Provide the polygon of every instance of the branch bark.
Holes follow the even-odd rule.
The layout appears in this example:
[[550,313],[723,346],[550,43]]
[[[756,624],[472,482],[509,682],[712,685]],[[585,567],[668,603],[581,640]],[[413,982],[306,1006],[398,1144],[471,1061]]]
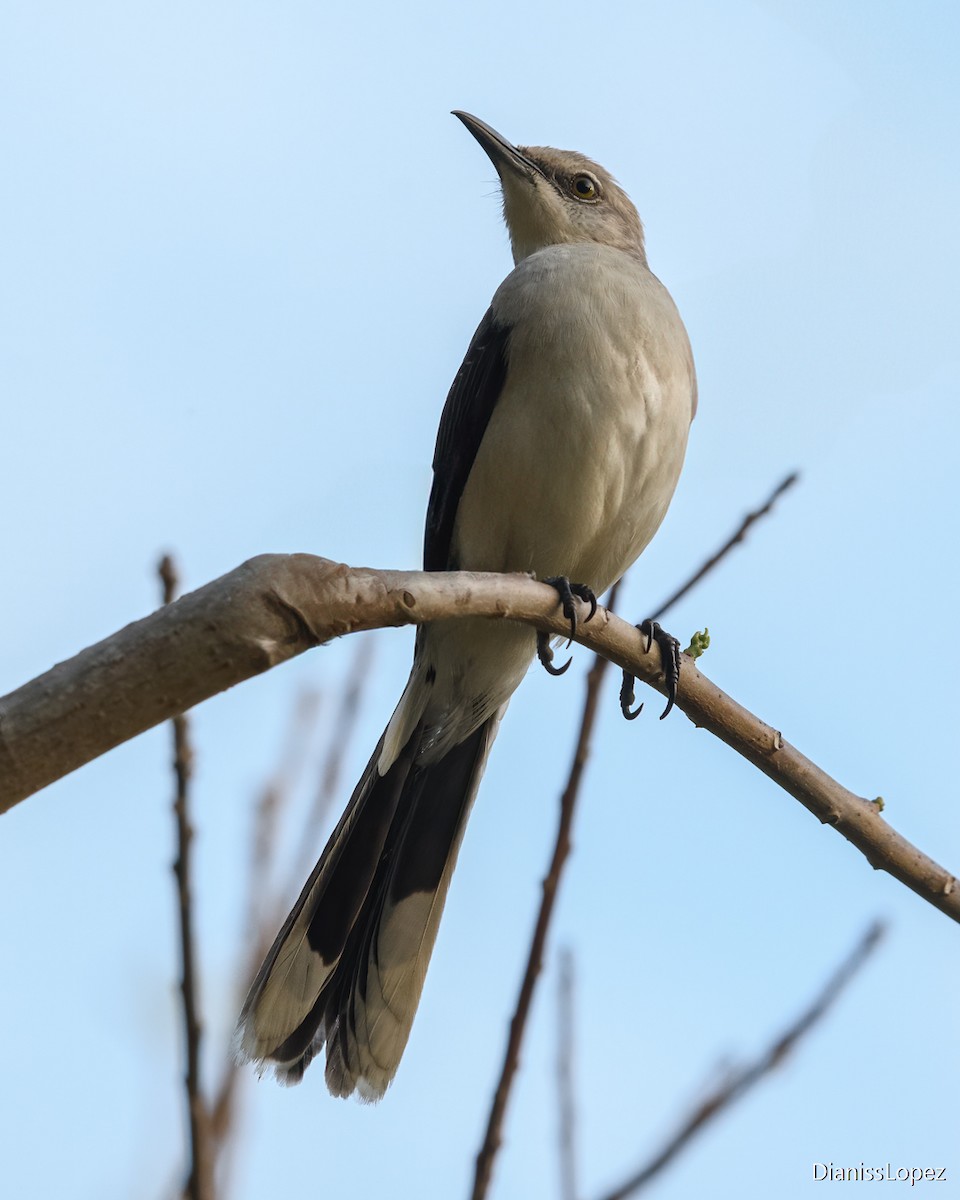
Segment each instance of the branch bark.
[[[263,555],[91,647],[0,700],[0,812],[117,745],[212,696],[332,638],[358,630],[452,618],[479,617],[521,620],[554,635],[568,633],[552,587],[524,576],[384,571],[351,567],[308,555]],[[881,817],[879,806],[850,792],[787,742],[778,731],[743,708],[685,659],[677,704],[693,723],[719,737],[857,847],[875,869],[884,869],[952,919],[960,922],[960,886],[954,876],[895,832]],[[576,640],[663,692],[658,650],[644,651],[643,638],[633,626],[601,608],[589,623],[580,623]]]

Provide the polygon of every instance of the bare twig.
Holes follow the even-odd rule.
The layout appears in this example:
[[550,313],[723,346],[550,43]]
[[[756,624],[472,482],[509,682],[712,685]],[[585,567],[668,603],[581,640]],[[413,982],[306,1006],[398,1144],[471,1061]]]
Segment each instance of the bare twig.
[[[276,769],[260,793],[255,806],[248,889],[246,931],[242,966],[237,971],[238,978],[248,982],[268,949],[281,915],[280,904],[272,902],[272,884],[274,880],[280,820],[308,762],[312,736],[321,704],[319,692],[305,689],[296,698]],[[241,1082],[246,1077],[234,1053],[229,1052],[225,1061],[211,1107],[210,1126],[219,1187],[227,1195],[240,1116],[239,1099]]]
[[[321,700],[319,692],[300,693],[276,771],[263,789],[256,805],[248,892],[247,947],[246,959],[237,976],[246,982],[251,979],[270,946],[289,900],[276,894],[276,857],[279,821],[303,772]],[[333,725],[321,771],[321,782],[303,830],[297,836],[302,858],[311,856],[317,832],[335,795],[343,760],[354,730],[363,688],[368,678],[372,655],[372,639],[358,639],[354,660]],[[235,1055],[229,1054],[212,1107],[211,1124],[221,1188],[232,1161],[231,1150],[236,1144],[238,1086],[244,1074]],[[292,872],[297,879],[306,874],[308,863]]]
[[763,1052],[753,1061],[733,1073],[722,1084],[707,1095],[660,1151],[643,1167],[622,1184],[604,1195],[603,1200],[622,1200],[635,1194],[656,1177],[705,1126],[738,1100],[764,1077],[780,1066],[797,1044],[826,1014],[841,992],[873,951],[885,932],[882,922],[875,922],[866,932],[853,950],[831,977],[811,1005]]
[[[0,812],[114,746],[234,684],[336,636],[356,630],[478,616],[523,621],[549,634],[568,635],[568,623],[558,608],[554,588],[526,577],[459,572],[431,573],[353,569],[305,554],[254,558],[231,573],[91,647],[0,700]],[[677,705],[696,724],[723,740],[856,846],[876,869],[884,869],[952,919],[960,921],[960,885],[954,876],[895,832],[881,817],[880,806],[851,793],[788,743],[776,729],[760,721],[705,677],[690,658],[684,660]],[[601,608],[591,621],[579,623],[576,640],[663,692],[659,651],[645,651],[645,640],[634,627]]]
[[[502,1125],[510,1092],[519,1063],[519,1054],[533,998],[537,978],[542,968],[543,951],[553,911],[564,864],[571,850],[570,833],[581,780],[588,756],[597,715],[600,686],[609,665],[608,659],[596,656],[587,678],[580,728],[567,783],[561,798],[559,821],[551,861],[542,885],[542,895],[528,954],[525,970],[509,1032],[502,1068],[489,1113],[485,1135],[476,1162],[472,1200],[482,1200],[487,1195],[494,1160],[502,1141]],[[610,594],[609,605],[614,605],[619,584]]]
[[[541,968],[543,950],[562,871],[570,850],[569,835],[580,782],[587,757],[596,716],[599,689],[608,665],[608,659],[598,656],[587,677],[586,694],[576,749],[566,788],[561,799],[561,813],[552,859],[543,887],[543,893],[522,983],[510,1029],[504,1061],[489,1113],[485,1137],[477,1158],[472,1200],[482,1200],[488,1190],[494,1159],[502,1140],[502,1126],[508,1098],[519,1060],[519,1054],[537,977]],[[743,537],[752,523],[771,510],[774,501],[796,478],[792,476],[783,482],[758,512],[747,516],[736,532],[656,613],[656,617],[662,616],[671,604],[706,576]],[[611,591],[607,606],[608,613],[614,610],[619,583]]]
[[650,619],[657,620],[661,617],[693,588],[729,554],[745,537],[751,526],[757,521],[770,513],[777,499],[798,481],[800,475],[794,471],[781,481],[760,508],[747,514],[734,534],[678,589],[650,615]]
[[[212,1200],[213,1194],[209,1131],[209,1116],[200,1085],[200,1056],[201,1026],[193,927],[191,879],[191,852],[193,833],[189,815],[189,782],[192,771],[192,757],[187,720],[183,714],[172,719],[176,786],[174,806],[177,841],[177,856],[174,866],[178,899],[182,975],[181,994],[186,1057],[185,1083],[190,1151],[190,1164],[183,1194],[191,1200]],[[178,587],[178,579],[172,558],[166,554],[159,564],[158,571],[163,589],[163,605],[173,604]]]
[[575,981],[573,952],[565,947],[560,954],[558,978],[558,1011],[557,1080],[559,1123],[559,1151],[561,1200],[577,1200],[578,1194],[576,1160],[576,1093],[574,1077],[574,1060],[575,1028],[574,995]]
[[313,864],[320,832],[336,797],[344,760],[352,741],[364,689],[370,675],[375,639],[369,636],[357,640],[354,658],[335,718],[318,789],[310,812],[299,840],[301,853],[292,876],[299,881],[306,876]]
[[265,899],[275,886],[274,863],[278,839],[278,825],[310,757],[311,743],[322,701],[320,692],[304,689],[297,697],[275,771],[260,793],[254,812],[254,828],[248,885],[246,934],[253,966],[258,965],[262,955],[258,944],[264,935],[264,925],[273,923],[274,913],[265,911]]

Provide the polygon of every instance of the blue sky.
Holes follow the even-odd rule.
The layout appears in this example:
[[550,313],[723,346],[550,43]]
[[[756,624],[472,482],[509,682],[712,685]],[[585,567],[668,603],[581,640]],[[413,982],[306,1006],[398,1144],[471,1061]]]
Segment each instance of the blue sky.
[[[173,549],[192,588],[262,551],[307,551],[365,566],[416,567],[437,417],[467,341],[510,262],[491,166],[449,109],[471,110],[517,141],[583,150],[616,173],[645,218],[650,263],[678,300],[696,355],[702,397],[683,478],[663,529],[630,576],[622,611],[638,618],[672,589],[791,468],[803,485],[668,621],[680,638],[710,625],[705,672],[856,793],[885,796],[890,823],[947,867],[960,868],[955,751],[959,710],[948,658],[957,607],[958,95],[955,68],[960,10],[945,2],[680,3],[404,5],[10,2],[0,18],[2,501],[2,693],[153,608],[158,554]],[[576,952],[582,1193],[594,1196],[659,1144],[719,1062],[756,1052],[810,997],[874,915],[892,923],[886,944],[795,1059],[706,1135],[657,1187],[661,1198],[807,1196],[815,1161],[948,1167],[947,1195],[960,1195],[953,1083],[959,1066],[956,930],[687,719],[619,721],[613,681],[584,792],[548,966],[495,1180],[498,1198],[555,1194],[554,997],[556,946]],[[176,1174],[184,1139],[179,1078],[168,730],[156,730],[56,784],[4,817],[0,839],[5,1070],[1,1147],[11,1195],[156,1197]],[[565,779],[587,654],[562,681],[532,674],[511,705],[468,832],[414,1032],[396,1084],[377,1108],[330,1100],[317,1069],[296,1090],[250,1081],[234,1193],[241,1199],[294,1192],[446,1197],[466,1193]],[[349,639],[238,688],[195,712],[198,908],[210,1074],[218,1068],[235,1018],[252,801],[275,766],[299,689],[323,693],[317,758],[356,649]],[[358,773],[400,693],[412,642],[410,633],[382,632],[347,772]]]

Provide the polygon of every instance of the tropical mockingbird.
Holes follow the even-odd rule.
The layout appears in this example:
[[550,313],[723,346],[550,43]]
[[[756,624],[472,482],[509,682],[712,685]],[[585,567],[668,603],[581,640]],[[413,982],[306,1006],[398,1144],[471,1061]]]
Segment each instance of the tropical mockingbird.
[[[687,336],[671,296],[647,267],[641,221],[629,198],[604,169],[579,153],[512,145],[481,120],[456,112],[498,170],[515,268],[498,288],[451,387],[440,422],[425,529],[424,569],[531,573],[556,583],[570,617],[576,620],[570,589],[587,599],[613,585],[644,549],[663,520],[677,482],[696,405],[695,371]],[[500,719],[539,647],[536,632],[524,624],[474,619],[437,622],[419,628],[411,674],[402,697],[336,828],[250,989],[241,1014],[241,1053],[293,1083],[326,1044],[326,1083],[335,1095],[379,1099],[394,1077],[412,1025],[464,828]]]

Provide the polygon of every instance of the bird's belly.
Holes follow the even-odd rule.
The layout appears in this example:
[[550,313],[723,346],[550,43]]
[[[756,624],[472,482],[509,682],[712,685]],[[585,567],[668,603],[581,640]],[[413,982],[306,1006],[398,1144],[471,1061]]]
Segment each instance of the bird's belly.
[[543,388],[537,381],[524,388],[522,381],[506,388],[491,419],[460,502],[454,536],[457,560],[464,569],[533,573],[542,578],[561,574],[603,592],[630,566],[659,528],[676,485],[685,451],[690,412],[689,396],[662,389],[641,370],[578,394],[561,386]]

